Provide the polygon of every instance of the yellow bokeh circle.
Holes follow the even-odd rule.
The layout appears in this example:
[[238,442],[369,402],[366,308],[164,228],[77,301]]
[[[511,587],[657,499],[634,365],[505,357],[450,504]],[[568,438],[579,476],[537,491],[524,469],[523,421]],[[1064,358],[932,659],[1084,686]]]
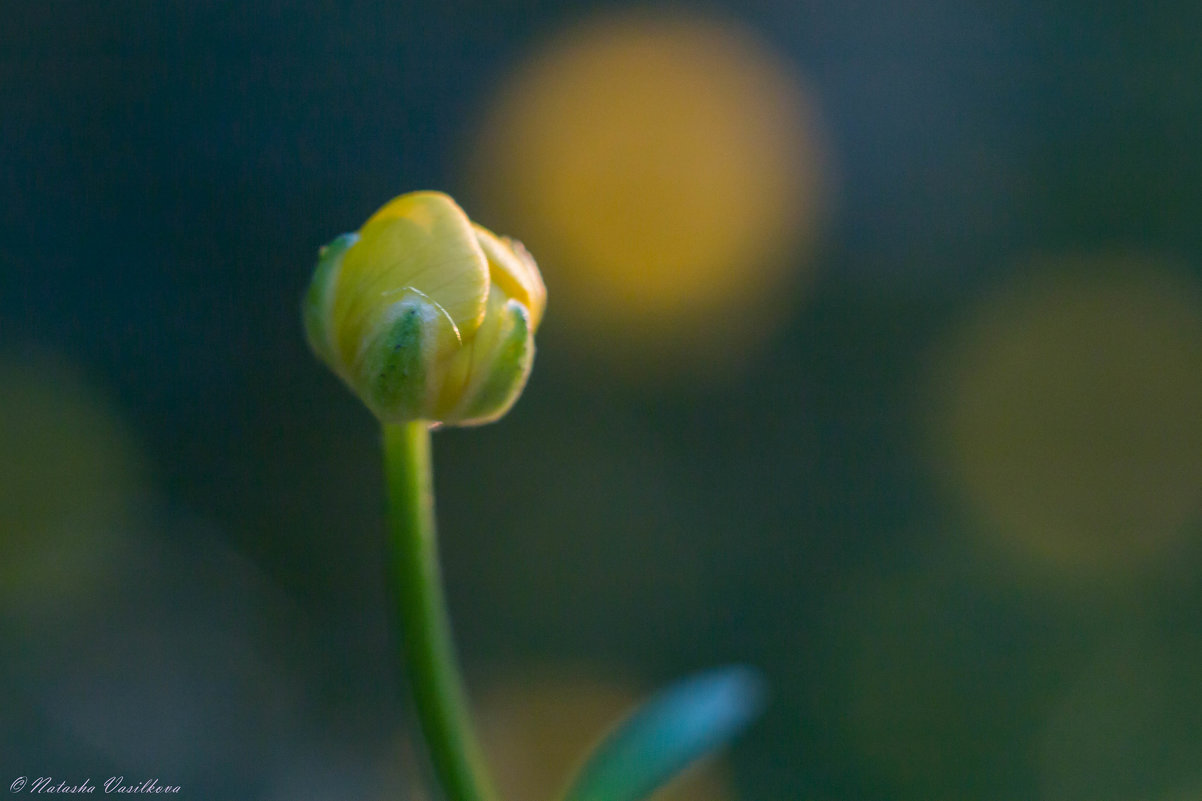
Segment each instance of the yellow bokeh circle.
[[991,299],[963,328],[941,369],[934,406],[935,437],[941,470],[981,526],[1026,560],[1086,574],[1131,573],[1174,552],[1202,525],[1202,294],[1193,282],[1149,259],[1127,256],[1042,260],[1009,290]]
[[627,12],[593,20],[561,35],[506,78],[471,145],[471,179],[487,220],[524,240],[543,266],[551,294],[550,323],[588,335],[577,339],[602,352],[711,355],[769,332],[795,292],[797,274],[820,217],[823,162],[811,99],[791,69],[748,32],[732,25],[686,16]]

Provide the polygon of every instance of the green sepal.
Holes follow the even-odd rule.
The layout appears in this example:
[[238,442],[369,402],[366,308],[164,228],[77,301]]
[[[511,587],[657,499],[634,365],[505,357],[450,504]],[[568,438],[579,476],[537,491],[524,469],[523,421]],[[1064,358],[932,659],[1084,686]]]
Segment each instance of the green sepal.
[[764,686],[758,673],[748,668],[736,666],[720,669],[682,681],[657,694],[621,723],[594,748],[564,795],[564,801],[637,801],[649,795],[696,760],[724,744],[747,726],[758,714],[763,702]]
[[320,249],[317,264],[303,302],[303,317],[306,334],[310,346],[321,359],[331,366],[335,366],[327,325],[332,294],[344,253],[359,239],[357,233],[347,233],[338,237]]
[[530,313],[522,304],[511,300],[506,303],[502,310],[501,330],[489,353],[475,353],[476,364],[487,365],[487,372],[471,380],[460,411],[455,416],[458,425],[478,425],[496,420],[511,408],[523,390],[531,370],[534,356],[534,344],[530,324]]
[[380,418],[401,421],[416,419],[422,416],[430,367],[426,352],[426,330],[429,314],[422,301],[405,301],[397,305],[400,313],[364,357],[363,373],[369,382],[371,405]]

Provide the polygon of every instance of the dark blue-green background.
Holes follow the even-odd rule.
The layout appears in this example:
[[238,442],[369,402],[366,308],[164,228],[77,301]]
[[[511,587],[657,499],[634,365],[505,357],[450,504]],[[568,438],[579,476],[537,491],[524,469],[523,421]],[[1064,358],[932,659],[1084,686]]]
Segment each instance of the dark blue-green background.
[[[944,333],[1036,253],[1133,251],[1164,259],[1189,281],[1202,277],[1202,55],[1198,4],[754,1],[670,6],[744,24],[805,75],[821,106],[836,172],[837,197],[796,312],[735,374],[708,381],[650,382],[608,370],[555,342],[555,284],[538,363],[524,398],[500,425],[435,435],[445,570],[461,649],[473,687],[533,663],[587,663],[653,686],[698,668],[734,660],[760,666],[773,688],[767,715],[730,757],[735,790],[741,799],[1189,799],[1202,791],[1201,615],[1197,547],[1138,580],[1060,581],[1053,571],[1013,581],[956,533],[961,519],[932,476],[923,442],[924,389]],[[503,75],[546,35],[607,5],[510,3],[3,3],[0,39],[0,348],[12,363],[61,365],[119,418],[138,448],[146,479],[128,543],[104,569],[54,570],[62,554],[39,532],[0,531],[0,558],[50,567],[30,588],[11,569],[0,621],[0,777],[158,776],[192,798],[369,798],[401,782],[386,770],[405,708],[394,683],[379,559],[382,502],[373,419],[306,351],[297,309],[317,247],[401,191],[425,186],[462,194],[464,140]],[[50,502],[71,505],[74,453],[0,452],[10,476],[36,460]],[[88,586],[55,603],[59,581]]]

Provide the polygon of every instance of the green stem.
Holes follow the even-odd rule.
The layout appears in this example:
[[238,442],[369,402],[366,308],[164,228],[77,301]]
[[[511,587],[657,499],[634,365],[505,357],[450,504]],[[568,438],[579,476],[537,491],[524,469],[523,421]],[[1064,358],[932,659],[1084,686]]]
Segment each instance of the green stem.
[[384,425],[385,470],[388,495],[391,575],[401,625],[401,642],[420,726],[436,773],[448,801],[492,801],[496,800],[473,729],[462,679],[458,670],[438,558],[428,425],[421,422]]

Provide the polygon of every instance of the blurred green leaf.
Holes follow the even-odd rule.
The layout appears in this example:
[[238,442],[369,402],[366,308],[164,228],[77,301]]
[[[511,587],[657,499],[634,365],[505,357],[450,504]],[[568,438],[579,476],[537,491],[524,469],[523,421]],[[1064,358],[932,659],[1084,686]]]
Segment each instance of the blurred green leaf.
[[636,801],[650,794],[693,762],[728,741],[754,719],[762,705],[764,686],[759,674],[749,668],[736,666],[718,669],[680,682],[657,694],[621,723],[597,745],[571,784],[564,801]]

